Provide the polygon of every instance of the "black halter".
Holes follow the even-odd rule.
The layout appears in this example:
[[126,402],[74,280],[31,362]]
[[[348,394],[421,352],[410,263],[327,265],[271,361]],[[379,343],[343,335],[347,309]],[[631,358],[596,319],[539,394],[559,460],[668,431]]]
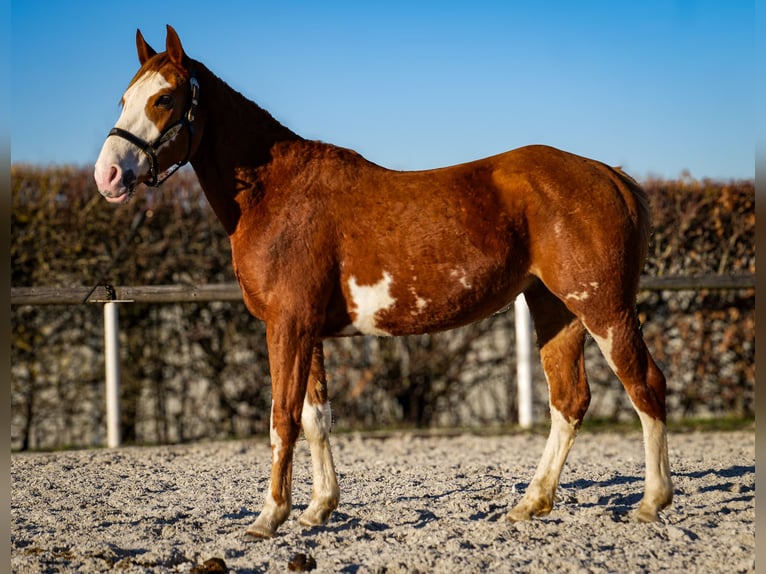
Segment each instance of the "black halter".
[[[199,84],[192,71],[189,82],[191,87],[191,98],[189,108],[186,113],[176,122],[165,128],[157,139],[151,144],[126,130],[116,127],[111,129],[108,136],[118,136],[128,141],[141,150],[149,159],[150,167],[150,179],[144,183],[151,187],[158,187],[163,183],[181,167],[189,161],[191,152],[194,129],[194,120],[199,97]],[[163,173],[161,178],[158,169],[158,161],[157,154],[162,145],[174,138],[185,127],[188,131],[188,144],[185,158],[180,162],[175,163]]]

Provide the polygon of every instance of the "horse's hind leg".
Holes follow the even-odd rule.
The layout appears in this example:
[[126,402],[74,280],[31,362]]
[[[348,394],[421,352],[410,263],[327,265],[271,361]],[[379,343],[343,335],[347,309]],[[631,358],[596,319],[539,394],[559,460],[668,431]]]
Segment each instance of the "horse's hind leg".
[[584,365],[584,328],[580,321],[554,296],[538,281],[524,293],[534,320],[540,354],[549,389],[551,420],[550,433],[542,456],[534,476],[521,501],[508,514],[509,519],[515,521],[527,520],[534,516],[545,515],[551,511],[561,472],[590,401],[590,395]]
[[325,523],[339,502],[339,490],[329,440],[329,434],[332,420],[330,404],[328,398],[322,344],[318,342],[313,351],[311,368],[301,421],[304,434],[309,444],[311,455],[313,479],[312,495],[310,505],[300,517],[299,522],[305,526],[313,526]]
[[665,403],[666,379],[653,360],[643,340],[633,308],[617,313],[610,313],[598,318],[583,317],[584,323],[594,338],[605,358],[626,389],[642,424],[645,453],[646,476],[644,496],[634,516],[637,520],[645,522],[658,520],[658,511],[672,503],[673,487],[670,476],[666,427],[666,410]]

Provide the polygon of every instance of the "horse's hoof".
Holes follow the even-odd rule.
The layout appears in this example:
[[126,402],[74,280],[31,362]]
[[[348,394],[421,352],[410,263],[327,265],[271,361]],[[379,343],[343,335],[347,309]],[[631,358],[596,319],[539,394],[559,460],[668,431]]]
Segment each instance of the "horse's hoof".
[[506,520],[513,522],[521,522],[530,520],[532,517],[531,513],[527,510],[516,507],[506,515]]
[[246,529],[245,534],[257,538],[270,538],[274,536],[276,529],[268,525],[260,524],[256,522]]
[[633,514],[633,520],[637,522],[644,523],[650,523],[659,521],[659,517],[658,510],[653,508],[645,507],[642,504]]
[[637,509],[633,512],[632,517],[635,522],[649,523],[660,521],[659,512],[671,505],[673,498],[673,494],[672,487],[669,487],[667,492],[664,496],[651,498],[651,501],[647,501],[646,495],[640,503]]
[[544,516],[549,514],[552,509],[552,505],[547,499],[543,498],[532,502],[526,502],[523,500],[506,515],[507,520],[514,522],[519,522],[531,520],[534,516]]
[[311,527],[320,526],[326,524],[333,510],[330,508],[326,508],[313,510],[309,508],[298,518],[299,524],[305,527]]

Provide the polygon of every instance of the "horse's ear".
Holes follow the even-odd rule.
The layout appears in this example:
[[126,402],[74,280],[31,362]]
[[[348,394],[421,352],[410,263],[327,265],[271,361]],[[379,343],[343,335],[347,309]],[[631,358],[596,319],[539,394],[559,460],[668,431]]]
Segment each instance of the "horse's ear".
[[136,39],[137,51],[140,64],[142,65],[153,56],[157,53],[145,40],[139,28],[136,33]]
[[172,26],[166,25],[167,29],[166,44],[166,50],[172,62],[178,66],[183,67],[185,55],[178,35]]

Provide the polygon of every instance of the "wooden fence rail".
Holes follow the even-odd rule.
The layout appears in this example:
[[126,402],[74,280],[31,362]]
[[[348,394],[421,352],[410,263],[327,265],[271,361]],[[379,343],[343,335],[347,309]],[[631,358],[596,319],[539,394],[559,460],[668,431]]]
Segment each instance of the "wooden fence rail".
[[[93,289],[86,287],[65,288],[55,287],[17,287],[11,289],[11,305],[75,305],[87,303],[104,303],[106,411],[107,417],[107,446],[113,448],[120,445],[120,364],[118,304],[133,302],[165,304],[189,302],[234,301],[242,300],[242,295],[237,282],[196,286],[174,285],[116,287],[105,285]],[[532,376],[531,361],[533,345],[531,319],[523,297],[518,297],[514,304],[517,342],[517,383],[519,400],[518,409],[520,425],[524,428],[532,426]],[[720,276],[711,276],[689,277],[643,277],[640,286],[642,290],[734,290],[755,288],[754,275]]]
[[[70,305],[118,300],[146,303],[166,303],[232,301],[242,300],[242,295],[237,282],[216,284],[198,285],[116,286],[98,286],[88,298],[91,288],[87,287],[11,287],[11,305]],[[671,276],[660,277],[648,276],[642,277],[640,285],[641,290],[662,291],[703,290],[730,290],[751,289],[755,287],[755,278],[753,274],[735,275]]]

